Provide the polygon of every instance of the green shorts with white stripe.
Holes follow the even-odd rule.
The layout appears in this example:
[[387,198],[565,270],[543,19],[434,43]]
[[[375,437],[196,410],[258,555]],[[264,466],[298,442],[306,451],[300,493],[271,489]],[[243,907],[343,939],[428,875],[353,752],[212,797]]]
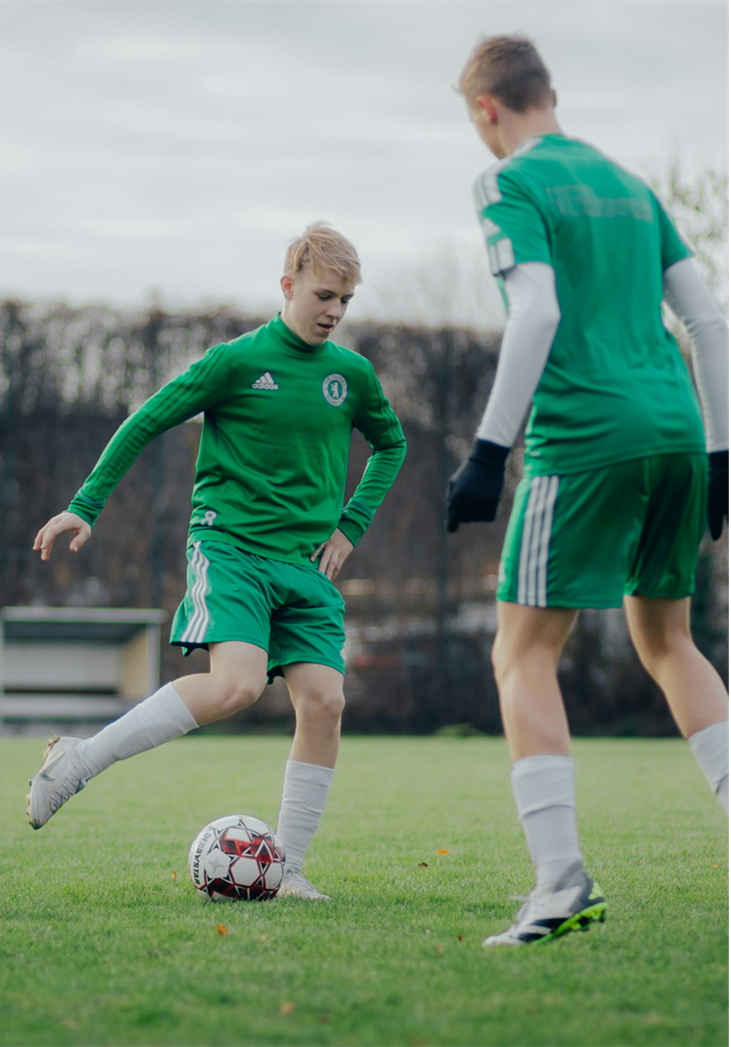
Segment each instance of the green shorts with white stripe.
[[698,545],[704,532],[708,465],[706,454],[677,454],[634,459],[581,473],[545,476],[525,475],[518,487],[502,553],[497,599],[534,607],[594,608],[621,607],[624,594],[679,599],[693,594]]
[[297,662],[322,664],[344,673],[344,601],[334,584],[315,567],[280,561],[247,552],[231,544],[210,540],[192,542],[188,549],[188,583],[186,595],[176,613],[171,630],[170,644],[185,647],[185,654],[198,647],[206,649],[212,642],[241,641],[253,644],[268,652],[268,679],[282,674],[282,667]]

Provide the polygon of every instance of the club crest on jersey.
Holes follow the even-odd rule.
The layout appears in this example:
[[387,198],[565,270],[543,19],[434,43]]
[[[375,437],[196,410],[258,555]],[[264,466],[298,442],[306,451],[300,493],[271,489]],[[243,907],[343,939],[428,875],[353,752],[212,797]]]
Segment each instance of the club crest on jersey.
[[324,379],[322,386],[322,391],[325,398],[331,406],[338,407],[342,405],[347,396],[347,383],[344,377],[339,374],[332,374]]
[[279,390],[279,387],[270,372],[265,372],[250,386],[254,389]]

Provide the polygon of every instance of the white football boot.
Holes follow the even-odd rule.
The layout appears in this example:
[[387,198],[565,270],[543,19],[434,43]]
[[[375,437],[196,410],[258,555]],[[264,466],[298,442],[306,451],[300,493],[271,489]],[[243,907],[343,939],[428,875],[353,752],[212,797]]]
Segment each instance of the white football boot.
[[586,873],[580,861],[576,863],[567,870],[554,887],[548,890],[534,890],[516,915],[514,924],[502,934],[487,937],[483,942],[483,947],[499,945],[517,946],[552,940],[573,931],[586,931],[593,922],[605,922],[607,905],[600,889]]
[[28,820],[34,829],[39,829],[48,821],[69,798],[83,789],[91,777],[78,759],[77,750],[82,739],[71,737],[54,737],[50,739],[44,752],[45,761],[41,769],[29,782],[30,791],[26,798]]
[[287,870],[286,865],[282,883],[278,892],[278,897],[297,897],[309,900],[330,900],[330,897],[317,891],[313,884],[303,875],[301,871]]

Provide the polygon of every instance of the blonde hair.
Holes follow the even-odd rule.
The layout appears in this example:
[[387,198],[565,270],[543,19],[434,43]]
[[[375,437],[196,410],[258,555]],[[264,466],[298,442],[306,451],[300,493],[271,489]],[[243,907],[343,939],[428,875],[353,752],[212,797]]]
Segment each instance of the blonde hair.
[[303,234],[290,242],[285,256],[284,275],[292,276],[309,266],[314,273],[319,274],[328,269],[334,270],[343,278],[357,284],[362,282],[360,262],[356,249],[347,239],[335,230],[326,221],[318,221],[308,225]]
[[492,95],[510,110],[522,112],[532,108],[543,108],[556,104],[556,96],[551,84],[550,74],[533,43],[527,38],[516,35],[485,37],[474,49],[464,68],[456,89],[472,103],[480,94]]

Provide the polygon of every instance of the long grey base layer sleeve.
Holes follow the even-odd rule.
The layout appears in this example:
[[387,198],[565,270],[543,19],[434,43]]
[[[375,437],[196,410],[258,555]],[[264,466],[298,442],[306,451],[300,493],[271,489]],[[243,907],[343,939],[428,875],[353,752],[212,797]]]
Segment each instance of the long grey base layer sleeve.
[[693,347],[693,368],[703,412],[708,453],[729,449],[728,398],[729,368],[728,324],[691,259],[687,258],[669,267],[663,274],[664,299],[687,330]]
[[556,291],[555,273],[552,267],[544,263],[532,262],[517,265],[505,274],[504,280],[508,306],[508,320],[503,338],[495,382],[483,417],[477,431],[477,437],[508,448],[513,445],[545,367],[561,317]]

